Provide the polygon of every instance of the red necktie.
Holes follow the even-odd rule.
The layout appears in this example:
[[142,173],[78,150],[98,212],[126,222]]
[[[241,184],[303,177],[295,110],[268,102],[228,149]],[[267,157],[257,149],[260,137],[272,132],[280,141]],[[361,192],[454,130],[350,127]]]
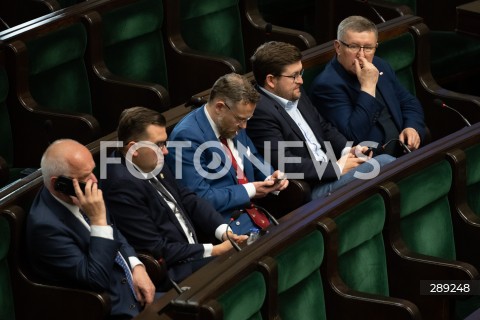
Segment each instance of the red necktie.
[[[227,153],[228,156],[236,173],[237,182],[240,184],[248,183],[248,180],[243,171],[239,166],[230,148],[229,147],[225,138],[220,138],[221,143],[226,147]],[[270,222],[264,213],[260,211],[256,208],[250,203],[250,207],[245,209],[251,218],[257,226],[263,229],[269,226]]]

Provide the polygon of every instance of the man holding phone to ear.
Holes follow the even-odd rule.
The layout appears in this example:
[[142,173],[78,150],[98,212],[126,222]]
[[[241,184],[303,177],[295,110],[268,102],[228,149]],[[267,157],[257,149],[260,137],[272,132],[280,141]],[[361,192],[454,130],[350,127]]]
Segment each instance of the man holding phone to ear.
[[79,288],[97,291],[106,291],[110,295],[112,307],[111,316],[116,319],[130,319],[139,313],[143,306],[152,302],[154,298],[155,288],[146,272],[145,268],[135,255],[135,251],[112,223],[106,208],[102,192],[98,187],[96,178],[93,172],[95,164],[91,154],[86,147],[73,140],[58,140],[49,146],[42,157],[41,164],[44,185],[34,201],[27,219],[26,240],[29,258],[34,272],[39,276],[57,285],[73,285]]

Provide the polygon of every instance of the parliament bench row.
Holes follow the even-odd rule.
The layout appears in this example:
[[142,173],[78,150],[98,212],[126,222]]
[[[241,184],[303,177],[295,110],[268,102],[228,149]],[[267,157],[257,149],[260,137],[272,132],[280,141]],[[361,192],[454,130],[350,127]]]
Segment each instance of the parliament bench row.
[[[476,294],[454,295],[428,295],[429,285],[420,286],[423,280],[429,283],[459,280],[472,284],[471,280],[478,280],[480,264],[477,244],[480,239],[478,202],[480,141],[478,124],[448,136],[396,161],[377,177],[366,181],[356,181],[324,200],[313,201],[281,218],[280,225],[271,227],[268,233],[253,244],[230,256],[220,257],[179,284],[185,290],[179,294],[172,290],[141,313],[136,319],[248,319],[252,318],[274,319],[278,317],[286,319],[462,319],[480,308],[480,302]],[[465,194],[469,194],[477,204],[467,202]]]

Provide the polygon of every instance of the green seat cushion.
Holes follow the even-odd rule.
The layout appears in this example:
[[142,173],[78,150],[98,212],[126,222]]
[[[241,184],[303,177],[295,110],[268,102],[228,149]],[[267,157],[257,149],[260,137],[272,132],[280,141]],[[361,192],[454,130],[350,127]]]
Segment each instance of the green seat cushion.
[[92,114],[91,97],[88,77],[84,59],[84,55],[87,41],[86,32],[82,24],[78,23],[65,28],[53,31],[47,35],[25,42],[28,49],[29,67],[29,85],[30,91],[34,99],[41,105],[46,108],[59,111],[81,112],[85,113]]
[[142,0],[105,13],[102,18],[103,23],[104,59],[107,66],[112,73],[123,76],[129,79],[159,84],[168,89],[168,84],[167,69],[161,29],[163,21],[163,7],[161,1],[153,0]]
[[338,227],[339,240],[339,251],[338,255],[339,271],[344,282],[352,289],[364,292],[388,296],[389,292],[385,251],[382,233],[385,221],[385,206],[382,198],[379,194],[375,194],[352,208],[344,212],[334,219]]
[[15,320],[14,309],[14,305],[11,287],[9,268],[7,257],[10,245],[10,231],[8,223],[4,217],[0,217],[0,319],[11,320]]
[[239,61],[242,67],[246,70],[240,12],[238,5],[238,0],[225,0],[221,1],[215,0],[205,0],[199,1],[181,0],[181,33],[187,45],[194,49],[212,54],[230,57]]
[[475,68],[480,68],[480,38],[474,37],[451,31],[430,31],[431,55],[431,69],[433,77],[441,77],[453,74],[456,74],[471,70]]
[[[382,58],[390,64],[395,72],[397,77],[400,82],[410,93],[414,95],[416,94],[413,73],[413,65],[415,57],[415,44],[413,36],[407,33],[397,37],[380,43],[376,53],[377,56]],[[402,47],[402,51],[398,49]]]
[[322,234],[318,231],[313,231],[285,249],[275,257],[277,262],[278,274],[278,288],[279,300],[278,305],[281,319],[290,319],[294,320],[301,319],[325,319],[325,307],[323,289],[320,273],[320,266],[323,260],[324,252],[324,244]]
[[402,237],[409,249],[419,253],[452,260],[456,258],[450,207],[448,200],[448,193],[450,189],[452,181],[452,175],[451,168],[446,160],[443,160],[399,181],[398,184],[400,190],[401,224]]
[[235,320],[256,319],[262,319],[260,311],[266,296],[266,283],[261,273],[257,271],[254,271],[219,297],[218,301],[221,305],[223,309],[223,319]]
[[465,150],[467,158],[466,164],[467,168],[467,197],[468,203],[471,209],[478,215],[480,215],[480,144],[469,148]]

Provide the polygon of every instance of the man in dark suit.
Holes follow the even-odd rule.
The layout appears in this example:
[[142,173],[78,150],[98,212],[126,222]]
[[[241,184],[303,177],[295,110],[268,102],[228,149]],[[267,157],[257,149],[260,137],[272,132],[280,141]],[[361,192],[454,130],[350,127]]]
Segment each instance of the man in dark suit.
[[312,199],[327,195],[358,177],[365,179],[372,178],[377,175],[381,166],[394,160],[392,156],[382,155],[364,163],[370,158],[362,153],[368,153],[366,146],[358,146],[351,148],[352,144],[347,145],[347,139],[329,123],[323,119],[301,88],[303,81],[302,75],[303,69],[301,60],[302,56],[298,48],[286,43],[272,41],[259,46],[251,59],[253,71],[261,97],[247,128],[247,132],[257,148],[265,154],[270,152],[273,166],[285,172],[288,177],[308,180],[312,186]]
[[[265,162],[245,132],[247,122],[251,117],[255,108],[259,95],[248,79],[238,74],[231,73],[220,77],[213,86],[207,104],[193,111],[178,123],[170,135],[169,150],[173,157],[168,157],[167,162],[172,170],[180,170],[182,184],[194,191],[201,197],[209,201],[223,216],[225,221],[229,221],[233,211],[249,207],[251,199],[263,197],[269,193],[285,189],[288,185],[288,179],[275,184],[274,179],[284,176],[278,170],[274,172],[270,164]],[[232,226],[233,231],[238,234],[246,234],[253,227],[261,227],[255,225],[249,212],[245,212],[240,215]],[[230,163],[228,149],[221,143],[223,137],[235,159],[237,169]],[[175,146],[176,141],[184,144],[177,155]],[[220,159],[215,167],[211,165],[216,159]],[[242,176],[247,177],[246,181],[242,181]],[[269,221],[264,215],[263,220]]]
[[[396,77],[395,72],[387,62],[374,56],[378,43],[378,33],[376,25],[367,19],[359,16],[352,16],[343,20],[338,27],[337,38],[334,42],[336,55],[315,79],[312,85],[311,96],[313,103],[324,117],[333,124],[349,139],[357,143],[364,141],[374,141],[383,145],[394,139],[398,139],[407,145],[410,150],[418,149],[425,136],[425,128],[423,111],[419,101],[402,86]],[[399,143],[390,143],[385,147],[385,152],[397,156],[402,155],[404,151]]]
[[[167,166],[163,166],[164,158],[168,153],[166,146],[167,135],[165,118],[158,112],[142,107],[133,107],[122,112],[117,132],[118,138],[124,145],[113,153],[113,158],[119,159],[118,163],[108,165],[106,178],[101,181],[107,205],[113,213],[118,227],[135,249],[149,252],[157,259],[163,258],[167,265],[170,277],[175,281],[180,281],[210,261],[211,257],[223,254],[233,248],[226,235],[227,227],[222,217],[209,203],[186,188],[179,186]],[[231,239],[239,243],[245,241],[247,236],[237,236],[229,231]],[[220,243],[215,245],[211,243],[199,243],[207,238],[212,239],[217,238]]]
[[[155,288],[141,263],[136,256],[134,250],[112,223],[106,209],[101,190],[97,187],[97,180],[93,172],[95,164],[91,154],[86,147],[73,140],[58,140],[48,147],[41,160],[41,168],[45,185],[35,199],[27,218],[26,231],[28,254],[34,272],[43,278],[56,284],[98,291],[105,291],[109,293],[112,305],[111,316],[116,319],[129,319],[137,315],[143,305],[153,302]],[[56,185],[61,174],[73,179],[74,197],[63,192]],[[86,182],[84,193],[80,188],[79,182]]]

